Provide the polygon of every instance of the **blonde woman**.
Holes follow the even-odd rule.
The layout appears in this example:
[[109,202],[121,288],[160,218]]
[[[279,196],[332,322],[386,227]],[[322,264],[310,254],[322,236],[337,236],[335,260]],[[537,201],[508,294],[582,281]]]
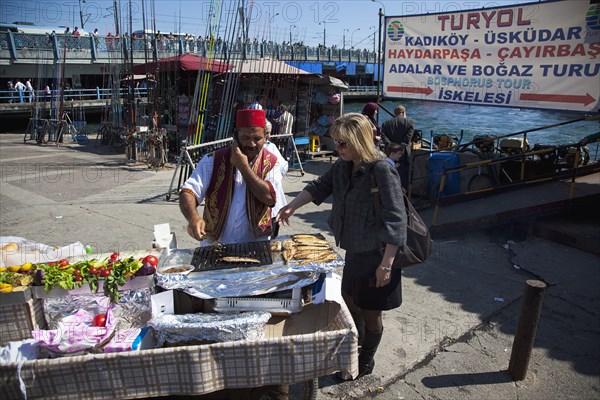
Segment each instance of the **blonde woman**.
[[[346,250],[342,282],[342,295],[354,319],[359,335],[359,377],[373,373],[374,357],[383,333],[382,311],[400,307],[402,300],[400,270],[391,268],[397,249],[406,243],[406,217],[399,174],[385,159],[385,155],[377,150],[374,143],[371,124],[365,115],[350,113],[340,117],[331,125],[330,132],[340,157],[325,174],[307,185],[301,193],[278,213],[276,222],[289,226],[289,219],[297,209],[312,201],[318,205],[332,194],[332,210],[328,223],[333,231],[337,246]],[[376,178],[381,202],[381,222],[376,219],[371,191],[371,174]]]

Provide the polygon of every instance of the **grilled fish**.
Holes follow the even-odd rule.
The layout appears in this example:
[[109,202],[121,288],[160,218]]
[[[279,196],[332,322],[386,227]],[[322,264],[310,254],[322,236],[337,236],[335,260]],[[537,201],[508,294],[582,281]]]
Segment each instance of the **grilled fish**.
[[221,258],[222,261],[228,263],[236,263],[255,264],[259,264],[261,263],[259,259],[247,257],[227,256]]

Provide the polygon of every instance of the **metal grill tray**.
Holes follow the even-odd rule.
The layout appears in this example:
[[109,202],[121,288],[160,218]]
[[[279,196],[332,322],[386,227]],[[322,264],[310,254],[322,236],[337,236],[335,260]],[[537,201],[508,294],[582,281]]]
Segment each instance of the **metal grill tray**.
[[[253,242],[230,244],[225,244],[213,246],[199,247],[195,249],[191,264],[196,268],[191,272],[198,272],[251,266],[268,265],[273,264],[269,241],[257,241]],[[222,258],[227,256],[247,257],[259,259],[260,264],[248,263],[231,263],[222,261]]]

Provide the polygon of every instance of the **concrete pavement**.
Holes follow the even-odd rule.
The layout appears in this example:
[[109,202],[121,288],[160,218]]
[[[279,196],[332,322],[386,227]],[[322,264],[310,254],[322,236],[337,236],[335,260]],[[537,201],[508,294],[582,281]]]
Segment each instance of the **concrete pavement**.
[[[426,264],[405,270],[403,283],[404,303],[400,308],[384,313],[385,332],[374,374],[355,382],[337,383],[330,377],[320,378],[319,399],[338,399],[374,397],[385,399],[535,399],[562,398],[594,399],[600,396],[600,317],[599,312],[600,264],[599,256],[526,235],[514,229],[502,228],[489,233],[473,231],[436,240],[432,256]],[[99,252],[149,248],[154,224],[169,222],[181,248],[193,247],[197,244],[185,232],[185,222],[175,201],[164,200],[175,166],[155,171],[141,164],[129,164],[119,151],[88,144],[66,144],[60,147],[23,143],[22,135],[2,134],[0,140],[0,235],[25,237],[45,244],[62,245],[78,241],[91,245]],[[526,279],[542,279],[548,284],[527,380],[515,384],[505,373],[519,316],[524,285]],[[310,203],[296,215],[291,227],[283,227],[279,233],[320,232],[333,244],[333,239],[326,225],[330,202],[318,207]],[[314,161],[305,165],[306,175],[291,171],[285,178],[284,187],[289,198],[295,196],[305,185],[329,167],[328,161]]]

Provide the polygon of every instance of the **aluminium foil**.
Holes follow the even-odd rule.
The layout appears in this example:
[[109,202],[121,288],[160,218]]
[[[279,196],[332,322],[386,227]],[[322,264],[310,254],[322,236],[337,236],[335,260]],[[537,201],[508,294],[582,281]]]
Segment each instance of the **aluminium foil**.
[[192,296],[205,299],[254,296],[309,286],[316,282],[321,273],[334,272],[343,266],[343,261],[341,257],[336,261],[324,263],[312,263],[300,265],[292,261],[286,264],[282,261],[277,261],[270,265],[236,268],[209,271],[193,272],[186,275],[178,274],[161,274],[159,270],[172,266],[190,264],[194,253],[194,249],[174,249],[168,254],[164,254],[162,258],[156,273],[157,285],[169,290],[180,290]]
[[148,326],[154,328],[157,336],[158,346],[162,347],[165,343],[170,344],[187,343],[197,341],[222,342],[245,340],[260,340],[264,337],[265,325],[271,317],[270,312],[247,312],[235,314],[223,314],[203,313],[176,315],[170,314],[164,314],[149,321]]
[[[43,308],[45,317],[48,324],[48,329],[57,329],[59,322],[66,316],[71,315],[81,309],[85,310],[95,315],[105,313],[110,304],[110,299],[102,294],[92,294],[88,295],[83,295],[59,297],[52,297],[43,299]],[[152,314],[152,308],[151,295],[155,293],[153,288],[145,288],[135,290],[125,291],[121,292],[119,302],[113,306],[112,311],[114,316],[119,322],[119,329],[135,328],[146,325]]]

